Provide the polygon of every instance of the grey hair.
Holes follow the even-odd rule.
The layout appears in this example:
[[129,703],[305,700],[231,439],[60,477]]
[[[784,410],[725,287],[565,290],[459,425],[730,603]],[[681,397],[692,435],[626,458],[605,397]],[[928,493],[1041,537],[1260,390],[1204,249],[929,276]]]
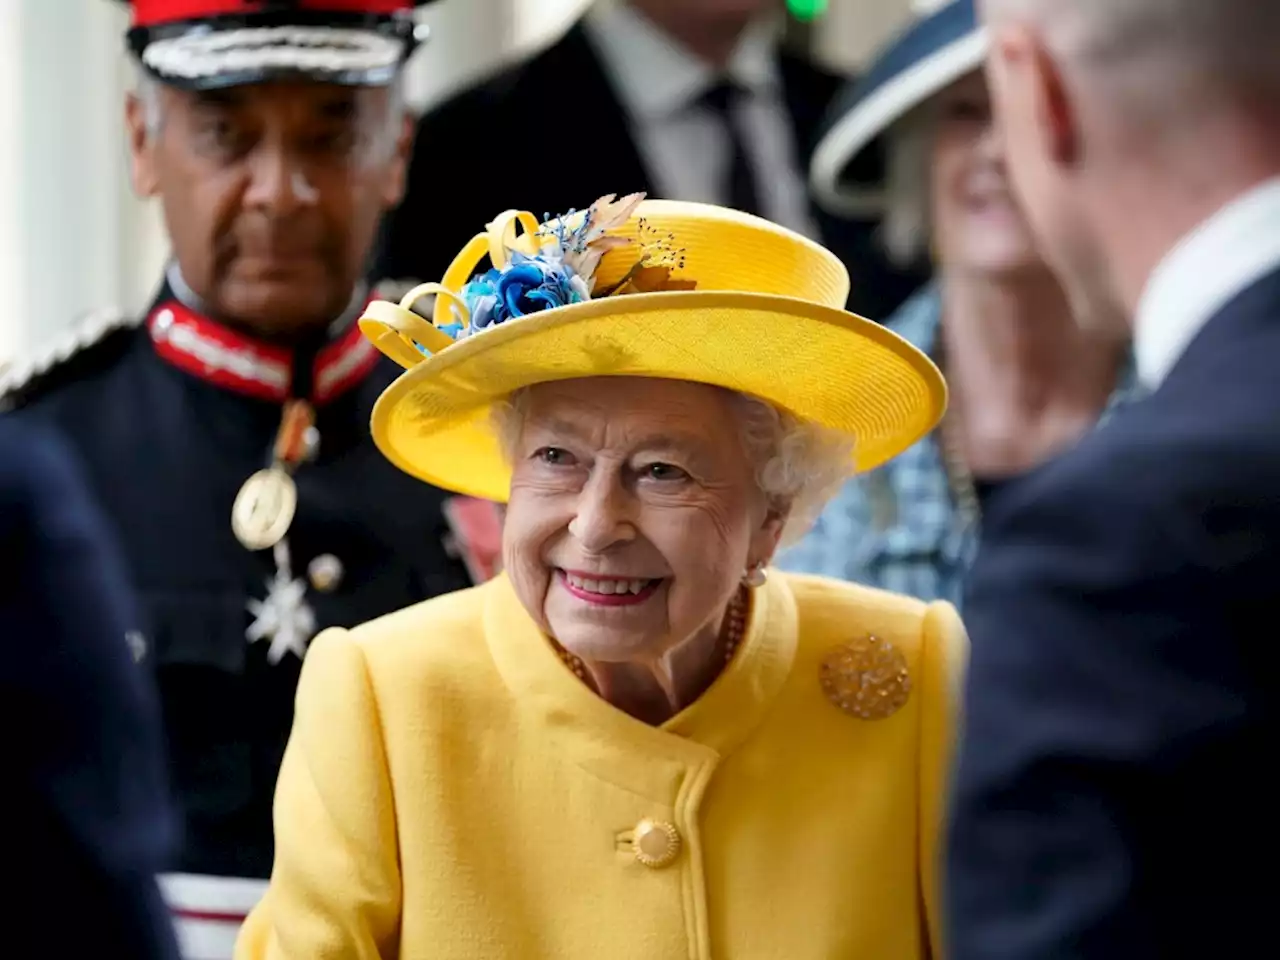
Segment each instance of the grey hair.
[[[1275,93],[1280,87],[1280,58],[1275,50],[1280,31],[1280,5],[1270,0],[1076,0],[1070,4],[1055,0],[984,0],[983,11],[987,21],[1030,20],[1044,28],[1046,37],[1061,55],[1077,59],[1091,73],[1103,68],[1129,69],[1157,58],[1168,80],[1193,76],[1200,85],[1207,81],[1221,92],[1238,93],[1251,89]],[[1146,74],[1136,86],[1149,97],[1180,92]]]
[[900,267],[912,267],[928,254],[931,241],[931,189],[929,179],[929,158],[934,126],[932,112],[923,106],[903,117],[888,130],[885,136],[886,156],[885,209],[880,231],[881,243],[892,263]]
[[142,108],[147,136],[152,139],[157,138],[163,129],[164,114],[159,81],[152,75],[139,66],[137,70],[134,92]]
[[[405,72],[401,69],[388,87],[389,94],[384,127],[372,139],[377,152],[388,154],[394,150],[402,131],[402,126],[408,107]],[[143,109],[144,123],[148,138],[155,139],[163,131],[164,115],[161,81],[138,64],[136,70],[134,93]]]
[[[755,481],[773,509],[786,517],[779,548],[796,543],[806,534],[825,506],[854,472],[854,440],[850,436],[799,418],[757,397],[732,391],[743,448],[756,466]],[[508,462],[515,457],[529,403],[527,387],[492,405],[492,424]]]

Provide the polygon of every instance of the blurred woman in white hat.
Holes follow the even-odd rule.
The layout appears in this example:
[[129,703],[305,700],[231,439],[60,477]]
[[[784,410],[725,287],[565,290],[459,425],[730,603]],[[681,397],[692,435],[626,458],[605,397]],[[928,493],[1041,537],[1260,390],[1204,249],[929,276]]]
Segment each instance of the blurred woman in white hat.
[[[837,104],[809,171],[815,195],[828,208],[859,216],[882,208],[884,242],[892,257],[905,264],[932,257],[935,279],[887,320],[887,326],[931,356],[947,377],[952,399],[940,427],[886,467],[853,480],[830,503],[806,538],[779,558],[782,568],[835,576],[921,597],[960,602],[965,574],[976,547],[982,510],[1001,487],[1070,445],[1134,390],[1128,344],[1107,334],[1084,332],[1073,322],[1072,305],[1037,252],[1007,180],[981,68],[987,41],[976,19],[973,0],[916,2],[917,20],[886,49]],[[859,157],[873,145],[886,151],[887,181],[873,189],[846,180]]]

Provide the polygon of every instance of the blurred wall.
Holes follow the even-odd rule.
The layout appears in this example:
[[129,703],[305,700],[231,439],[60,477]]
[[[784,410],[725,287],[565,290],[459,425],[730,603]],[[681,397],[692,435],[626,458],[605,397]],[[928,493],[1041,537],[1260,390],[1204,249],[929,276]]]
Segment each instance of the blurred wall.
[[855,73],[861,68],[887,38],[903,27],[910,18],[913,5],[920,6],[923,0],[830,0],[828,11],[814,29],[812,51],[814,57],[838,72]]
[[[131,67],[124,56],[122,35],[128,20],[124,6],[111,0],[0,0],[0,289],[4,289],[6,309],[0,317],[0,360],[41,347],[89,311],[109,305],[135,311],[146,303],[166,255],[166,243],[156,206],[137,201],[129,191],[121,121],[122,95],[131,82]],[[422,11],[436,38],[416,57],[411,67],[411,101],[419,109],[559,37],[591,0],[445,0]],[[878,43],[904,20],[912,0],[832,0],[827,16],[813,28],[815,56],[840,70],[855,70]]]

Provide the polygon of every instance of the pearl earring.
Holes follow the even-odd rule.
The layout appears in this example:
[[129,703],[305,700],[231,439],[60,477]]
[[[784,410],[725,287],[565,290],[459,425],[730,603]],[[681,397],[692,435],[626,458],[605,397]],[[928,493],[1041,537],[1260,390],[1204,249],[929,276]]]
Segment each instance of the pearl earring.
[[750,588],[755,589],[764,585],[767,581],[768,577],[768,573],[764,564],[760,563],[749,568],[742,581]]

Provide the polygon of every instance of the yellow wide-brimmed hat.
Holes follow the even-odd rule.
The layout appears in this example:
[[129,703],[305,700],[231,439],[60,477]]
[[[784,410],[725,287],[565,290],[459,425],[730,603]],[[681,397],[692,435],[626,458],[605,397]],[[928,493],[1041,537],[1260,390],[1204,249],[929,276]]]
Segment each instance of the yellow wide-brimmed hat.
[[[687,202],[651,201],[636,196],[602,198],[585,211],[542,223],[529,212],[506,211],[461,251],[440,283],[419,285],[399,303],[374,301],[359,322],[372,343],[408,370],[387,388],[373,409],[372,432],[380,451],[401,469],[438,487],[503,503],[509,494],[510,470],[491,425],[491,406],[521,388],[543,382],[602,376],[650,377],[708,383],[758,397],[807,420],[850,435],[856,444],[851,472],[872,469],[906,449],[934,427],[945,409],[946,389],[941,373],[923,353],[879,324],[844,311],[849,277],[839,259],[818,244],[771,222],[724,208]],[[409,308],[428,294],[436,297],[430,322]]]

